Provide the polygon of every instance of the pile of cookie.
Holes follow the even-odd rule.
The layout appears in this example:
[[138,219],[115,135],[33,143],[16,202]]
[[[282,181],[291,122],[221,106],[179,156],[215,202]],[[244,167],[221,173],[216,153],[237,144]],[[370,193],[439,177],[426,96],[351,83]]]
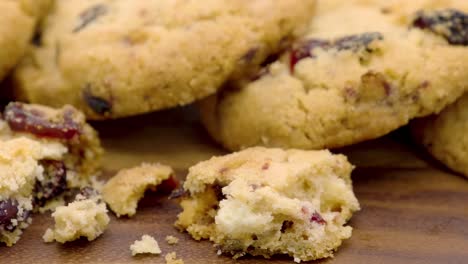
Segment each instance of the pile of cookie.
[[[11,0],[0,2],[5,14],[0,19],[0,77],[12,94],[0,121],[0,242],[12,246],[30,223],[33,212],[53,211],[55,227],[47,230],[43,240],[63,243],[83,237],[93,240],[103,233],[109,222],[107,206],[118,216],[135,214],[138,201],[150,187],[174,191],[170,197],[180,200],[182,210],[175,225],[197,240],[210,239],[217,247],[219,252],[238,258],[247,254],[268,257],[278,254],[288,254],[297,262],[329,257],[353,231],[346,223],[360,207],[354,194],[350,177],[353,167],[343,155],[334,155],[329,150],[380,137],[409,123],[415,139],[436,158],[455,171],[468,176],[468,137],[463,136],[468,127],[468,56],[468,1],[464,0],[242,0],[166,1],[98,0],[80,1],[50,0]],[[238,152],[199,163],[190,169],[184,184],[180,188],[171,168],[160,164],[146,164],[120,172],[105,184],[99,181],[99,160],[103,152],[97,134],[85,121],[120,118],[195,103],[208,133],[227,150]],[[137,253],[160,253],[157,242],[145,235],[131,250]]]

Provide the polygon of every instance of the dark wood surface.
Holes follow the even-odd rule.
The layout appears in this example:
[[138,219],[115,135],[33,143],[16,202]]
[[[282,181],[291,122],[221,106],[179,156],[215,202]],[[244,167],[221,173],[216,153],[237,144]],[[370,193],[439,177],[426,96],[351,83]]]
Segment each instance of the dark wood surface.
[[[354,226],[353,237],[344,243],[333,259],[324,260],[319,263],[468,263],[468,180],[449,172],[410,143],[404,130],[403,130],[380,139],[335,151],[345,153],[357,167],[353,174],[354,188],[363,209],[352,218],[350,225]],[[110,226],[103,236],[90,243],[81,240],[64,245],[43,243],[41,238],[44,232],[52,223],[49,215],[35,215],[33,224],[25,232],[18,244],[10,248],[0,246],[0,263],[164,263],[164,254],[174,251],[188,263],[293,263],[290,258],[281,257],[270,260],[248,257],[235,261],[226,256],[218,256],[210,241],[196,242],[186,234],[180,233],[172,227],[179,209],[177,204],[158,194],[148,193],[141,202],[136,216],[131,219],[118,219],[112,216]],[[198,122],[191,109],[180,109],[115,121],[108,121],[94,124],[99,131],[107,151],[104,162],[104,177],[109,177],[119,169],[136,165],[144,161],[165,163],[174,167],[180,179],[184,179],[188,166],[225,152],[210,140]],[[157,238],[163,252],[163,256],[144,256],[132,258],[128,246],[144,234],[150,234]],[[180,239],[179,244],[172,246],[165,244],[165,235],[174,235]]]

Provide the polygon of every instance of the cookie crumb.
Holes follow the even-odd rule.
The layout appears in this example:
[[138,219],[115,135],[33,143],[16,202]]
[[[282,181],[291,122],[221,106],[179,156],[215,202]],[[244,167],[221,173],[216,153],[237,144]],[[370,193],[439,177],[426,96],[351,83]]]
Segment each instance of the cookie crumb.
[[146,234],[145,233],[140,240],[136,240],[130,247],[131,252],[133,257],[134,256],[138,254],[153,254],[158,255],[162,252],[158,244],[158,242],[151,236]]
[[177,257],[176,252],[173,252],[166,254],[165,257],[166,264],[184,264],[184,261],[181,259],[177,259]]
[[176,237],[169,235],[171,236],[166,236],[165,241],[166,239],[166,242],[170,245],[174,245],[178,243],[179,241],[180,240]]
[[86,237],[90,241],[94,240],[104,232],[110,221],[105,204],[100,201],[100,196],[86,197],[79,194],[74,202],[71,203],[66,206],[58,206],[52,216],[55,222],[55,227],[47,229],[42,239],[47,243],[55,241],[62,243],[73,241],[82,237]]

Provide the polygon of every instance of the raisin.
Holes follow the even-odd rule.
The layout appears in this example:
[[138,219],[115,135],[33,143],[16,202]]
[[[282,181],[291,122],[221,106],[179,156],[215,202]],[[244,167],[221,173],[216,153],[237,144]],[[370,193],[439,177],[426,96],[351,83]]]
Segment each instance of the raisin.
[[10,128],[14,131],[29,133],[41,137],[55,138],[68,140],[78,136],[81,132],[80,125],[75,122],[72,117],[73,112],[65,111],[62,117],[55,121],[48,120],[45,115],[45,114],[35,109],[26,109],[23,104],[15,102],[12,103],[8,104],[4,111],[4,117]]
[[104,99],[100,97],[94,96],[89,92],[89,89],[88,89],[84,91],[83,96],[84,100],[89,107],[97,114],[101,115],[105,115],[111,112],[112,108],[111,104],[107,101]]
[[302,42],[297,45],[292,49],[290,57],[290,68],[291,72],[294,72],[294,68],[297,63],[301,60],[305,58],[315,58],[314,50],[318,48],[322,49],[327,50],[335,49],[339,51],[348,50],[355,52],[357,52],[363,49],[370,52],[369,46],[372,42],[383,39],[383,34],[376,32],[368,32],[368,33],[346,36],[332,41],[320,39],[310,39]]
[[336,40],[333,45],[336,49],[341,50],[351,50],[355,52],[356,52],[363,48],[367,49],[371,43],[377,40],[382,40],[384,36],[380,33],[376,32],[370,32],[368,33],[363,33],[363,34],[347,36]]
[[218,201],[220,201],[224,199],[226,199],[226,197],[222,191],[222,186],[218,184],[216,184],[212,186],[213,190],[214,191]]
[[431,11],[426,11],[428,12],[421,11],[417,13],[415,18],[412,24],[413,27],[419,28],[424,30],[428,30],[445,38],[450,44],[457,45],[468,46],[468,14],[462,12],[457,10],[451,9],[445,9],[447,10]]
[[41,160],[40,163],[44,169],[44,179],[36,181],[34,191],[35,195],[34,200],[34,204],[40,206],[44,206],[47,201],[61,194],[65,191],[67,187],[66,174],[66,167],[62,161],[50,160]]
[[77,26],[73,29],[73,33],[77,33],[101,16],[105,15],[107,13],[108,9],[105,5],[99,4],[91,7],[85,10],[80,14],[79,18],[79,22]]
[[294,222],[292,221],[285,220],[287,221],[283,221],[280,232],[283,233],[284,233],[293,226]]
[[9,199],[1,201],[0,202],[0,228],[5,230],[12,231],[15,229],[12,225],[12,220],[17,218],[19,210],[18,209],[18,204],[16,201]]
[[314,212],[311,217],[310,220],[312,222],[313,222],[317,223],[321,225],[325,225],[327,223],[318,212]]

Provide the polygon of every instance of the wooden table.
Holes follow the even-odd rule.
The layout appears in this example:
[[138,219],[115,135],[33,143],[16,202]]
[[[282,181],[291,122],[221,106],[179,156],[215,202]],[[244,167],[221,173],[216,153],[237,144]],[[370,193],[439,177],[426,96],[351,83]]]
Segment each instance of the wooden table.
[[[334,258],[321,262],[330,263],[468,263],[468,180],[449,172],[410,143],[404,129],[383,138],[337,151],[348,155],[352,163],[358,166],[353,175],[355,191],[363,209],[355,215],[350,223],[354,228],[353,237],[344,243]],[[177,204],[158,194],[147,193],[140,204],[137,215],[131,219],[118,219],[112,216],[110,227],[103,236],[89,244],[85,239],[64,245],[43,243],[41,237],[51,222],[49,215],[36,215],[32,225],[25,232],[18,244],[11,248],[0,247],[0,263],[164,263],[164,256],[144,256],[134,258],[130,257],[129,245],[146,233],[156,236],[164,254],[174,251],[188,263],[294,263],[288,257],[281,257],[268,261],[261,258],[248,257],[235,261],[225,256],[218,256],[210,241],[196,242],[187,235],[176,231],[172,226],[179,211]],[[173,166],[182,180],[185,176],[187,168],[199,161],[224,153],[205,133],[192,109],[185,108],[137,117],[94,124],[101,134],[104,146],[107,150],[104,163],[104,177],[109,177],[118,169],[137,165],[143,161],[164,163]],[[174,235],[180,239],[179,244],[174,246],[167,245],[164,240],[166,235]]]

